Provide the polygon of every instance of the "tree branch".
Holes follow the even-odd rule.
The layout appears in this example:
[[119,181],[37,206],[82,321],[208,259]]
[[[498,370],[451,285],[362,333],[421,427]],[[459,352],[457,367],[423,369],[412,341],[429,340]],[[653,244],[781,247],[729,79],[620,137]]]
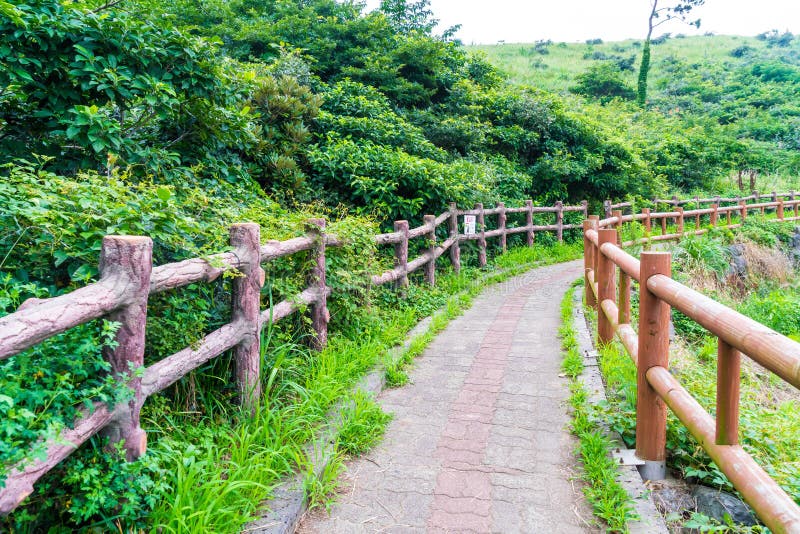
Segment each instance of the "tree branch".
[[107,9],[111,8],[123,2],[125,0],[112,0],[107,2],[103,5],[95,9],[90,11],[91,14],[95,14]]

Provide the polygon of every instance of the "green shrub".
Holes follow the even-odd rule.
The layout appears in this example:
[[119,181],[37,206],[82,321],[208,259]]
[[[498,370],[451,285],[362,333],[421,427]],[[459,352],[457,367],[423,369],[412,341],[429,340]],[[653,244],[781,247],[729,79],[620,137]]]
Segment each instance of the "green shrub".
[[788,336],[800,334],[800,294],[791,290],[776,290],[760,295],[753,295],[745,300],[739,308],[740,312],[784,335]]
[[634,89],[624,80],[621,70],[617,64],[610,62],[603,62],[591,66],[583,73],[576,77],[576,85],[569,89],[574,93],[607,101],[614,98],[618,98],[626,100],[633,100],[635,93]]

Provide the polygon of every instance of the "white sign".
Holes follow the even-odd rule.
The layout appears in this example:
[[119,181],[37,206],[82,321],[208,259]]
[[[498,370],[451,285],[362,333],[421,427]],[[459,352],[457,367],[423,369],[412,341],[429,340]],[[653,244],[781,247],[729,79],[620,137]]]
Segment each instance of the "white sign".
[[476,215],[464,215],[464,235],[474,235],[476,232]]

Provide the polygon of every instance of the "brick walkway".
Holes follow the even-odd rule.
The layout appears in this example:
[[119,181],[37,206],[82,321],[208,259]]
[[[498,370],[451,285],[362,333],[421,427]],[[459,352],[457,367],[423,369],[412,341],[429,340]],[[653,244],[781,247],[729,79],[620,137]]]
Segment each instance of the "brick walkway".
[[574,443],[565,427],[568,422],[565,405],[568,394],[566,379],[560,378],[559,305],[566,288],[583,272],[578,261],[536,269],[485,291],[468,311],[449,325],[416,361],[410,375],[412,384],[382,393],[379,399],[385,410],[395,414],[382,443],[364,457],[349,463],[343,493],[327,515],[323,510],[303,519],[299,533],[431,532],[440,533],[492,532],[559,533],[585,532],[590,513],[580,498],[580,490],[571,481]]

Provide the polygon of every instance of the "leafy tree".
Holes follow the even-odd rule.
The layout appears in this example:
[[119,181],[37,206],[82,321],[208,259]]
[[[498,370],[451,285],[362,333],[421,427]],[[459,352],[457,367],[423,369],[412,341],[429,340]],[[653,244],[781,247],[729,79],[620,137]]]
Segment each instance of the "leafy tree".
[[392,26],[397,32],[406,33],[413,31],[419,31],[426,34],[430,34],[440,20],[433,18],[433,12],[430,8],[430,0],[381,0],[380,11],[386,15]]
[[650,67],[651,45],[651,39],[654,29],[661,25],[673,20],[678,20],[689,24],[699,28],[700,24],[700,18],[690,22],[688,18],[691,11],[695,8],[704,4],[705,0],[678,0],[675,5],[671,5],[659,7],[659,0],[651,0],[652,6],[650,14],[648,18],[648,30],[644,42],[638,79],[637,96],[637,102],[642,107],[646,106],[647,90],[647,81]]

